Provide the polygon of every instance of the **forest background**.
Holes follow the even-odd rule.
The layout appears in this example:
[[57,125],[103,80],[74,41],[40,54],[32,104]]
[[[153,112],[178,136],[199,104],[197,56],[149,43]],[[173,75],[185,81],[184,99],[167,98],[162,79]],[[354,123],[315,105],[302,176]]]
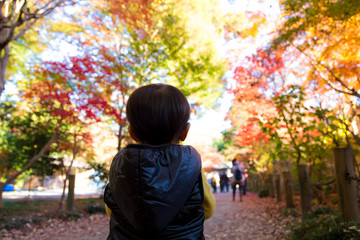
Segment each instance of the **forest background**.
[[[128,135],[125,108],[127,98],[133,89],[144,84],[162,82],[177,86],[189,98],[194,117],[202,114],[205,110],[219,107],[221,96],[231,96],[231,107],[226,116],[231,125],[214,144],[215,150],[208,147],[199,149],[205,159],[211,159],[215,152],[228,162],[237,156],[243,159],[249,174],[259,179],[260,185],[265,186],[273,173],[286,171],[292,173],[295,183],[299,183],[300,166],[306,165],[312,182],[330,182],[334,177],[333,149],[343,147],[351,148],[354,158],[354,166],[359,176],[360,117],[359,36],[360,4],[356,1],[300,0],[258,1],[260,7],[245,9],[254,1],[120,0],[96,1],[55,0],[51,1],[1,1],[0,74],[1,107],[0,112],[0,197],[5,185],[30,175],[44,176],[60,170],[64,176],[64,188],[75,161],[83,161],[98,172],[100,180],[107,181],[106,173],[114,153],[131,141]],[[318,188],[318,201],[327,201],[326,197],[328,184]],[[2,90],[13,84],[15,91],[10,94]],[[244,6],[238,10],[234,6]]]

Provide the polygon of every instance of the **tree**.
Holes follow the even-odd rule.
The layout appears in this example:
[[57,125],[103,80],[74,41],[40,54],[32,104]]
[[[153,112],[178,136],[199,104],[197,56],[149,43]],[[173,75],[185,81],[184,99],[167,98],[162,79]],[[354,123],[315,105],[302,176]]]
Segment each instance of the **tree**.
[[20,39],[38,20],[50,14],[55,9],[59,7],[74,3],[76,1],[70,0],[57,0],[45,1],[39,0],[37,1],[5,0],[0,3],[1,14],[0,15],[0,23],[1,21],[0,30],[1,33],[0,42],[0,97],[5,87],[5,78],[6,68],[8,64],[10,55],[10,48],[9,44],[13,41]]
[[[360,8],[358,2],[353,0],[337,1],[315,0],[291,1],[289,0],[281,2],[283,13],[286,17],[281,27],[277,30],[277,34],[272,43],[273,49],[282,49],[285,51],[292,51],[296,50],[298,58],[302,60],[302,68],[307,70],[307,82],[304,84],[315,85],[320,94],[325,94],[333,90],[345,96],[346,102],[345,104],[351,107],[346,115],[353,115],[352,120],[356,126],[359,122],[354,116],[358,115],[360,92],[359,70],[360,62],[359,54],[360,46],[358,42],[357,32],[359,31]],[[355,139],[359,137],[359,134],[354,134]],[[348,128],[353,132],[358,132],[351,129],[352,125]]]
[[[108,71],[107,78],[103,78],[103,85],[107,87],[108,103],[117,108],[118,112],[125,118],[125,105],[128,97],[133,89],[141,85],[157,82],[165,82],[176,86],[195,102],[193,106],[203,104],[212,107],[223,90],[222,78],[225,68],[225,62],[220,56],[214,42],[221,37],[222,29],[216,26],[213,19],[219,20],[219,15],[214,14],[216,1],[190,1],[179,2],[175,1],[117,1],[117,4],[106,4],[86,5],[86,9],[80,9],[79,14],[74,14],[69,21],[84,22],[82,31],[74,30],[70,32],[72,36],[72,44],[77,46],[80,52],[86,52],[97,60],[100,65]],[[118,137],[118,149],[122,148],[122,141],[126,134],[126,122],[120,122],[115,118],[110,118],[109,124]],[[197,20],[202,22],[196,25],[192,24],[190,16],[195,16],[195,11]],[[199,28],[201,24],[210,30],[206,32]]]
[[[256,12],[245,11],[234,18],[230,15],[226,25],[226,40],[232,48],[227,52],[227,56],[230,63],[230,70],[233,75],[228,82],[228,92],[234,96],[231,108],[226,118],[231,120],[232,126],[230,131],[234,133],[232,146],[228,146],[223,152],[240,152],[246,151],[252,153],[251,160],[254,161],[262,156],[257,153],[257,149],[264,149],[264,140],[266,143],[266,136],[262,133],[258,122],[263,121],[262,115],[272,113],[274,108],[267,93],[272,94],[271,90],[277,91],[271,83],[272,74],[283,65],[281,54],[276,53],[272,54],[264,48],[256,49],[255,43],[265,35],[271,34],[270,28],[275,25],[271,22],[267,21],[269,16],[260,11]],[[243,53],[249,54],[249,51],[256,52],[247,56]]]
[[69,125],[67,129],[65,134],[62,134],[62,138],[58,143],[54,151],[56,155],[60,155],[60,168],[63,176],[65,176],[63,180],[63,190],[62,195],[60,200],[59,209],[63,210],[64,206],[65,196],[65,192],[67,185],[68,180],[71,173],[74,162],[82,158],[89,162],[92,162],[93,155],[94,149],[90,146],[92,146],[92,136],[88,131],[89,129],[87,125],[83,123],[78,124],[73,124]]
[[[6,156],[1,163],[12,172],[5,172],[1,179],[1,183],[7,183],[14,180],[21,174],[28,169],[39,159],[45,155],[59,158],[61,152],[71,152],[74,160],[79,147],[79,140],[73,141],[68,137],[82,136],[78,131],[86,127],[88,123],[99,121],[104,115],[116,115],[120,122],[122,118],[113,106],[108,105],[104,98],[109,97],[105,94],[101,95],[106,89],[102,84],[98,90],[91,88],[104,78],[101,71],[96,71],[101,67],[90,58],[86,56],[82,58],[71,58],[63,62],[45,62],[31,69],[34,75],[19,82],[20,98],[24,99],[14,106],[3,108],[2,118],[10,118],[4,122],[0,133],[5,136],[0,152]],[[38,135],[41,142],[34,142],[33,137]],[[18,143],[14,148],[7,145],[11,142]],[[88,136],[82,143],[88,144]],[[1,192],[5,185],[1,184]],[[72,133],[69,129],[75,129]],[[9,139],[20,139],[15,141]],[[18,159],[18,161],[11,160]]]
[[[51,122],[45,120],[49,118],[46,112],[38,111],[30,112],[26,105],[21,103],[17,104],[8,101],[1,104],[0,117],[1,121],[0,128],[0,153],[1,157],[0,162],[0,207],[3,207],[2,196],[3,189],[7,183],[11,183],[19,176],[31,168],[36,161],[44,163],[53,163],[52,159],[48,159],[49,153],[49,149],[52,143],[55,142],[57,137],[56,126]],[[34,169],[41,169],[39,166]],[[51,165],[47,167],[50,169]]]
[[266,141],[266,136],[264,136],[259,126],[259,122],[264,122],[266,118],[272,116],[275,111],[275,107],[270,97],[282,91],[284,70],[284,60],[281,52],[276,53],[268,51],[265,49],[258,49],[256,53],[239,62],[234,68],[234,77],[235,83],[233,87],[230,91],[234,96],[233,104],[229,112],[229,117],[232,121],[232,125],[236,130],[237,145],[250,146],[254,147],[259,144],[262,139]]
[[[117,57],[119,66],[122,66],[122,77],[128,79],[136,86],[156,82],[164,82],[174,85],[182,90],[186,96],[190,96],[194,101],[212,106],[223,90],[222,78],[225,68],[225,61],[221,57],[215,45],[216,41],[221,38],[222,30],[221,14],[217,15],[216,5],[218,1],[187,1],[149,1],[147,7],[133,7],[145,1],[136,1],[128,6],[128,13],[124,15],[122,10],[117,8],[113,5],[105,5],[102,12],[94,11],[89,16],[78,15],[82,20],[92,23],[86,26],[88,34],[84,37],[89,40],[100,37],[106,43],[106,47]],[[140,29],[138,24],[132,25],[133,19],[142,14],[148,17],[139,17],[138,22],[142,24]],[[190,22],[197,20],[197,25]],[[214,26],[218,23],[220,27]],[[91,45],[96,47],[96,43]]]
[[276,150],[289,159],[293,159],[297,170],[301,196],[301,207],[304,218],[311,209],[311,198],[310,194],[311,178],[311,173],[307,176],[303,176],[303,166],[310,164],[310,168],[315,168],[320,165],[325,166],[324,161],[326,161],[330,152],[328,146],[325,142],[325,137],[317,130],[321,127],[321,122],[317,121],[314,114],[312,114],[306,106],[306,95],[302,87],[291,85],[281,94],[277,95],[273,98],[278,112],[277,116],[268,119],[266,125],[263,125],[263,131],[271,135],[271,141],[276,141]]
[[[260,49],[253,56],[248,57],[235,68],[234,75],[236,82],[235,86],[232,90],[235,96],[234,102],[230,114],[233,124],[237,123],[237,127],[239,143],[250,146],[258,158],[258,170],[260,170],[260,164],[264,165],[269,171],[272,167],[272,163],[279,162],[289,171],[286,162],[294,162],[300,176],[299,166],[305,163],[312,163],[316,166],[323,162],[330,151],[324,146],[324,138],[315,130],[318,123],[305,106],[305,94],[302,88],[291,84],[290,82],[304,83],[303,74],[304,70],[298,67],[293,68],[294,64],[299,59],[294,59],[293,55],[280,49],[275,50],[271,49]],[[305,217],[308,209],[303,211]],[[314,97],[310,93],[309,98]],[[312,92],[310,88],[308,92]]]
[[[115,85],[116,81],[116,76],[112,75],[111,67],[105,63],[114,64],[109,59],[100,54],[95,56],[72,57],[62,62],[45,62],[34,68],[35,78],[31,81],[29,86],[25,89],[27,98],[40,100],[42,105],[47,106],[53,114],[55,119],[60,117],[62,126],[59,130],[59,137],[52,154],[56,154],[61,161],[62,171],[65,176],[64,183],[63,195],[60,202],[60,208],[63,208],[64,194],[68,177],[75,159],[79,159],[79,154],[86,155],[85,159],[91,162],[92,148],[92,139],[88,132],[90,123],[98,122],[107,117],[111,117],[115,119],[121,124],[124,120],[121,115],[113,105],[111,101],[114,91],[127,90],[125,86]],[[67,165],[65,163],[66,157],[70,158]],[[53,100],[44,101],[49,98]]]

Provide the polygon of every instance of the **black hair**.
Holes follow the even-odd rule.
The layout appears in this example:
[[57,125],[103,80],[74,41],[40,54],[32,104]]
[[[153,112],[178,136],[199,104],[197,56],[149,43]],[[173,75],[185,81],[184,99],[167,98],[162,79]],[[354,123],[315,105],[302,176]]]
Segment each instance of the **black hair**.
[[126,107],[126,113],[133,134],[137,137],[140,142],[155,145],[159,145],[169,143],[180,134],[181,130],[185,128],[190,116],[190,106],[184,94],[178,89],[170,85],[162,84],[150,84],[136,89],[129,97]]

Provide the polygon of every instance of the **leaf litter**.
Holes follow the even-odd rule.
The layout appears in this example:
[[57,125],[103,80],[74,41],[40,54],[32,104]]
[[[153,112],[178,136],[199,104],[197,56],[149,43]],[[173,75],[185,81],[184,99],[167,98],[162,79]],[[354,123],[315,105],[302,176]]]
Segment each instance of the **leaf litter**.
[[[284,203],[277,203],[275,198],[258,198],[256,194],[250,192],[244,197],[241,203],[237,197],[236,201],[232,201],[232,194],[230,193],[216,193],[217,205],[214,215],[209,220],[205,221],[204,228],[204,233],[207,240],[223,240],[221,239],[232,240],[284,240],[288,239],[289,230],[286,227],[296,221],[295,217],[282,215],[281,213],[284,208]],[[20,229],[4,230],[0,230],[0,239],[7,240],[70,240],[74,239],[81,240],[97,240],[106,239],[109,231],[109,220],[108,215],[101,213],[90,215],[86,215],[77,220],[72,220],[50,219],[48,221],[39,223],[29,223],[25,225]]]

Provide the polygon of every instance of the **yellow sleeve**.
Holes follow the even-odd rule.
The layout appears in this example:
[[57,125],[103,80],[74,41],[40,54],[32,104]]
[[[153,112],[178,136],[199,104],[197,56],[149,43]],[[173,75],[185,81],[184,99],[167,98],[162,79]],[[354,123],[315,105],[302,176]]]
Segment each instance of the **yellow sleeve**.
[[105,209],[108,216],[111,217],[111,214],[112,212],[110,208],[108,208],[108,207],[105,203]]
[[215,210],[216,204],[216,200],[214,196],[211,191],[211,188],[207,181],[206,177],[205,177],[203,169],[201,169],[202,178],[204,193],[204,200],[202,205],[205,211],[205,220],[209,219],[213,214]]

